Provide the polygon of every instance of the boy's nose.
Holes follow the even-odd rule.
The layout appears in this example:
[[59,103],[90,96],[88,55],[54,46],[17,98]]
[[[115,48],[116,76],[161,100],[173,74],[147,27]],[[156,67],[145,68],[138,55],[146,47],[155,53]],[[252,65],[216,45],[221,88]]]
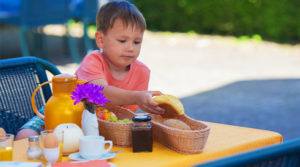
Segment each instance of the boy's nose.
[[134,47],[134,44],[130,42],[128,42],[127,49],[127,50],[132,51],[133,51]]

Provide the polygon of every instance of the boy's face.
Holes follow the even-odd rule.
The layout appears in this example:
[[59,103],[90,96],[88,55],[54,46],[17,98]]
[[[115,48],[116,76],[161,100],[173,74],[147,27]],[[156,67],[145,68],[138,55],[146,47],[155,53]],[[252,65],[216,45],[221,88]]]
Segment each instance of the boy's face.
[[110,65],[112,65],[117,68],[125,68],[129,65],[136,60],[140,52],[142,40],[143,40],[143,31],[141,30],[137,27],[133,27],[133,25],[129,24],[128,26],[124,25],[122,21],[120,19],[116,19],[114,24],[112,28],[108,30],[106,34],[104,34],[101,32],[96,32],[96,42],[98,46],[98,47],[103,49],[103,54]]

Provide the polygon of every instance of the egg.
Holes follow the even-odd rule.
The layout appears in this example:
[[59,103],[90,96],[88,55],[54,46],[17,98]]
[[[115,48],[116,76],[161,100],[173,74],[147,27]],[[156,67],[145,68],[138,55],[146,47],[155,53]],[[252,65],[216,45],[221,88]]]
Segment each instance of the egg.
[[50,133],[46,134],[46,135],[44,139],[44,147],[47,148],[54,148],[58,147],[58,139],[56,135],[51,133]]
[[0,127],[0,137],[5,137],[6,135],[6,133],[4,129]]
[[4,129],[0,127],[0,142],[5,141],[6,133]]

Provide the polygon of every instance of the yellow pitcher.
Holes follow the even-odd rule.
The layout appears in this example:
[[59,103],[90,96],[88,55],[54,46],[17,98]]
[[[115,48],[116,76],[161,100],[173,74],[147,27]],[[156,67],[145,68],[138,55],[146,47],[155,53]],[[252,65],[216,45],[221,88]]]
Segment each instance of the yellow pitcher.
[[[53,77],[52,81],[50,81],[43,83],[36,88],[32,95],[31,101],[34,112],[41,118],[45,120],[45,130],[55,129],[57,125],[64,123],[74,123],[81,127],[81,119],[82,113],[84,109],[84,105],[81,103],[74,105],[74,100],[71,99],[71,92],[75,90],[77,84],[81,84],[85,82],[82,80],[78,80],[75,75],[64,74],[60,74]],[[50,97],[45,106],[44,115],[38,112],[35,102],[35,96],[38,89],[42,86],[51,83],[52,83],[52,90],[53,92],[52,97]]]

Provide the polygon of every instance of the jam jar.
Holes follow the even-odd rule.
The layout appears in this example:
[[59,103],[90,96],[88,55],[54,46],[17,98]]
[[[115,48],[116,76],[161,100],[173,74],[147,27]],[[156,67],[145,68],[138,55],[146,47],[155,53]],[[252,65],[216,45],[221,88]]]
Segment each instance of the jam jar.
[[133,152],[152,152],[153,141],[152,134],[151,117],[146,115],[137,115],[139,116],[135,116],[131,119],[133,120],[132,131],[132,142]]

